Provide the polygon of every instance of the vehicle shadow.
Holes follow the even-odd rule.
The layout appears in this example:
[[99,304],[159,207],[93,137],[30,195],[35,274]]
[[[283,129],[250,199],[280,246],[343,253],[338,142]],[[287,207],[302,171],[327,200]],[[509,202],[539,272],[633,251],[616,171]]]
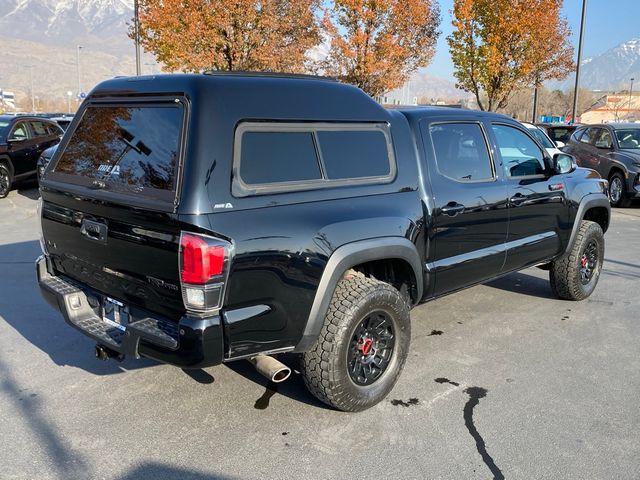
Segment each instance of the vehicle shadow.
[[34,264],[35,260],[40,254],[39,241],[30,241],[3,245],[0,246],[0,318],[32,344],[48,355],[56,365],[76,367],[97,375],[109,375],[131,370],[157,365],[157,362],[148,359],[132,360],[125,359],[121,364],[114,361],[103,362],[95,358],[93,342],[64,322],[60,313],[48,305],[41,296],[37,283]]
[[254,407],[257,409],[266,409],[269,405],[270,398],[276,394],[280,394],[292,399],[292,400],[322,409],[330,409],[330,407],[316,399],[307,389],[298,370],[298,360],[294,354],[281,354],[277,358],[292,370],[291,376],[285,381],[277,384],[272,382],[260,375],[250,363],[242,360],[226,363],[224,365],[236,373],[257,384],[263,386],[265,390],[262,396],[256,399]]
[[223,475],[199,472],[154,462],[147,462],[132,469],[123,476],[117,478],[117,480],[184,480],[232,480],[234,477]]
[[[0,355],[0,392],[10,403],[14,415],[18,416],[23,423],[26,431],[30,432],[37,447],[45,453],[51,469],[56,477],[64,479],[108,478],[101,475],[96,475],[91,459],[84,455],[82,447],[62,435],[59,427],[47,414],[48,409],[38,393],[23,383],[15,377],[9,364]],[[157,480],[161,479],[192,480],[231,480],[233,477],[196,471],[154,462],[146,462],[137,465],[123,475],[114,478],[114,480]]]
[[521,272],[516,272],[504,276],[486,283],[485,285],[502,290],[529,296],[551,299],[556,298],[551,290],[550,284],[548,278],[541,278]]
[[30,179],[19,182],[15,184],[14,188],[19,194],[32,200],[37,200],[40,196],[39,187],[37,179]]
[[59,478],[90,478],[89,472],[90,466],[86,458],[69,442],[62,437],[56,425],[46,414],[46,408],[38,394],[32,391],[16,379],[9,365],[0,356],[0,390],[5,398],[9,399],[13,408],[28,429],[32,433],[37,444],[47,455]]

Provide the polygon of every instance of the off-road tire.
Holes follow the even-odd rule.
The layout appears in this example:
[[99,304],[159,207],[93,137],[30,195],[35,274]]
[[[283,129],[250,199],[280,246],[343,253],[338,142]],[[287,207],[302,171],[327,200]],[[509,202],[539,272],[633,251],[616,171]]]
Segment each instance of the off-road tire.
[[[321,401],[339,410],[354,412],[368,409],[383,400],[395,385],[407,357],[410,341],[410,326],[409,305],[405,296],[392,286],[386,283],[355,273],[341,280],[337,286],[331,301],[319,338],[311,350],[303,354],[301,360],[301,373],[308,390]],[[352,340],[356,331],[369,316],[382,313],[393,324],[394,345],[387,365],[378,378],[369,385],[362,386],[356,384],[349,373],[348,358],[353,346]]]
[[[609,179],[609,195],[611,206],[616,207],[625,208],[630,206],[632,201],[629,197],[626,188],[626,181],[623,174],[617,171],[611,175]],[[620,187],[621,189],[618,198],[614,200],[614,198],[611,194],[611,187],[614,181],[619,182]]]
[[[602,228],[595,222],[582,220],[574,242],[569,252],[559,259],[551,263],[549,274],[551,288],[555,295],[562,299],[578,301],[589,297],[596,287],[602,268],[605,242]],[[581,280],[581,260],[585,254],[585,250],[589,247],[592,241],[596,243],[597,259],[593,273],[588,283],[584,284]]]
[[12,187],[13,181],[12,175],[7,167],[4,163],[0,163],[0,198],[5,198],[9,193]]

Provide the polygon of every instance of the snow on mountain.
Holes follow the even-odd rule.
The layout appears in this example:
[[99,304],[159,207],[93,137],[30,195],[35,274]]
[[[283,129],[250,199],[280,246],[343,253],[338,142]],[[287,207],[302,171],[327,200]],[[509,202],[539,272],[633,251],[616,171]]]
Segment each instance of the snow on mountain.
[[[582,87],[594,90],[615,90],[629,88],[630,78],[640,79],[640,38],[634,38],[620,44],[595,57],[584,59],[582,65],[580,83]],[[550,82],[551,87],[564,89],[573,87],[574,75],[561,82]]]
[[107,39],[116,39],[120,37],[126,42],[127,24],[133,16],[133,0],[2,0],[0,10],[0,30],[5,35],[15,39],[38,41],[62,45],[77,42],[100,43]]

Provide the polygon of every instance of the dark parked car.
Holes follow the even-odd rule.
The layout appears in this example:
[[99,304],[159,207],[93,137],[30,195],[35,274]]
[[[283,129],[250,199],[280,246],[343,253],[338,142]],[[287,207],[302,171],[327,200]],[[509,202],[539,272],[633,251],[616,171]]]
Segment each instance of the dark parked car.
[[411,326],[409,312],[413,306],[535,264],[549,270],[552,291],[562,299],[581,300],[592,294],[601,272],[610,211],[606,181],[590,170],[578,168],[568,154],[549,155],[522,124],[500,114],[445,108],[385,109],[357,88],[329,80],[270,75],[212,74],[113,79],[98,85],[84,102],[40,183],[43,256],[36,262],[41,293],[72,325],[97,342],[97,357],[143,356],[185,368],[198,368],[249,358],[270,381],[284,380],[291,371],[272,355],[290,351],[300,356],[300,373],[313,395],[341,410],[360,411],[381,401],[393,387],[408,356]]
[[577,129],[579,125],[573,124],[544,123],[543,123],[535,124],[544,129],[549,137],[556,145],[559,148],[567,144],[572,133]]
[[61,127],[63,131],[67,131],[66,130],[73,119],[73,115],[63,115],[65,116],[61,116],[51,117],[50,120],[54,121]]
[[620,207],[628,207],[633,199],[640,197],[640,124],[626,123],[611,123],[599,125],[583,126],[574,133],[564,151],[575,156],[579,165],[596,170],[602,177],[609,180],[609,195],[612,205]]
[[53,156],[57,149],[59,144],[57,144],[48,148],[42,152],[37,162],[37,176],[40,180],[44,174],[46,168],[50,162]]
[[[37,165],[37,170],[38,178],[41,178],[46,168],[57,148],[58,143],[42,152],[38,160]],[[62,128],[65,132],[73,119],[73,115],[67,115],[63,117],[52,117],[51,120],[54,120]]]
[[23,180],[36,175],[37,161],[43,151],[53,145],[58,143],[63,133],[62,129],[54,122],[47,119],[27,116],[16,116],[0,115],[0,198],[6,197],[16,181]]

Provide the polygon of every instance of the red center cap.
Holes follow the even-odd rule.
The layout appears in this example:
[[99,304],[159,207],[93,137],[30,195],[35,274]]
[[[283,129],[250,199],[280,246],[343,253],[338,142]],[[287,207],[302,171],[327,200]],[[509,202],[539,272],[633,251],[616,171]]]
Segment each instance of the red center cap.
[[363,355],[368,355],[370,352],[373,344],[373,340],[370,338],[368,338],[364,340],[364,341],[361,348]]

